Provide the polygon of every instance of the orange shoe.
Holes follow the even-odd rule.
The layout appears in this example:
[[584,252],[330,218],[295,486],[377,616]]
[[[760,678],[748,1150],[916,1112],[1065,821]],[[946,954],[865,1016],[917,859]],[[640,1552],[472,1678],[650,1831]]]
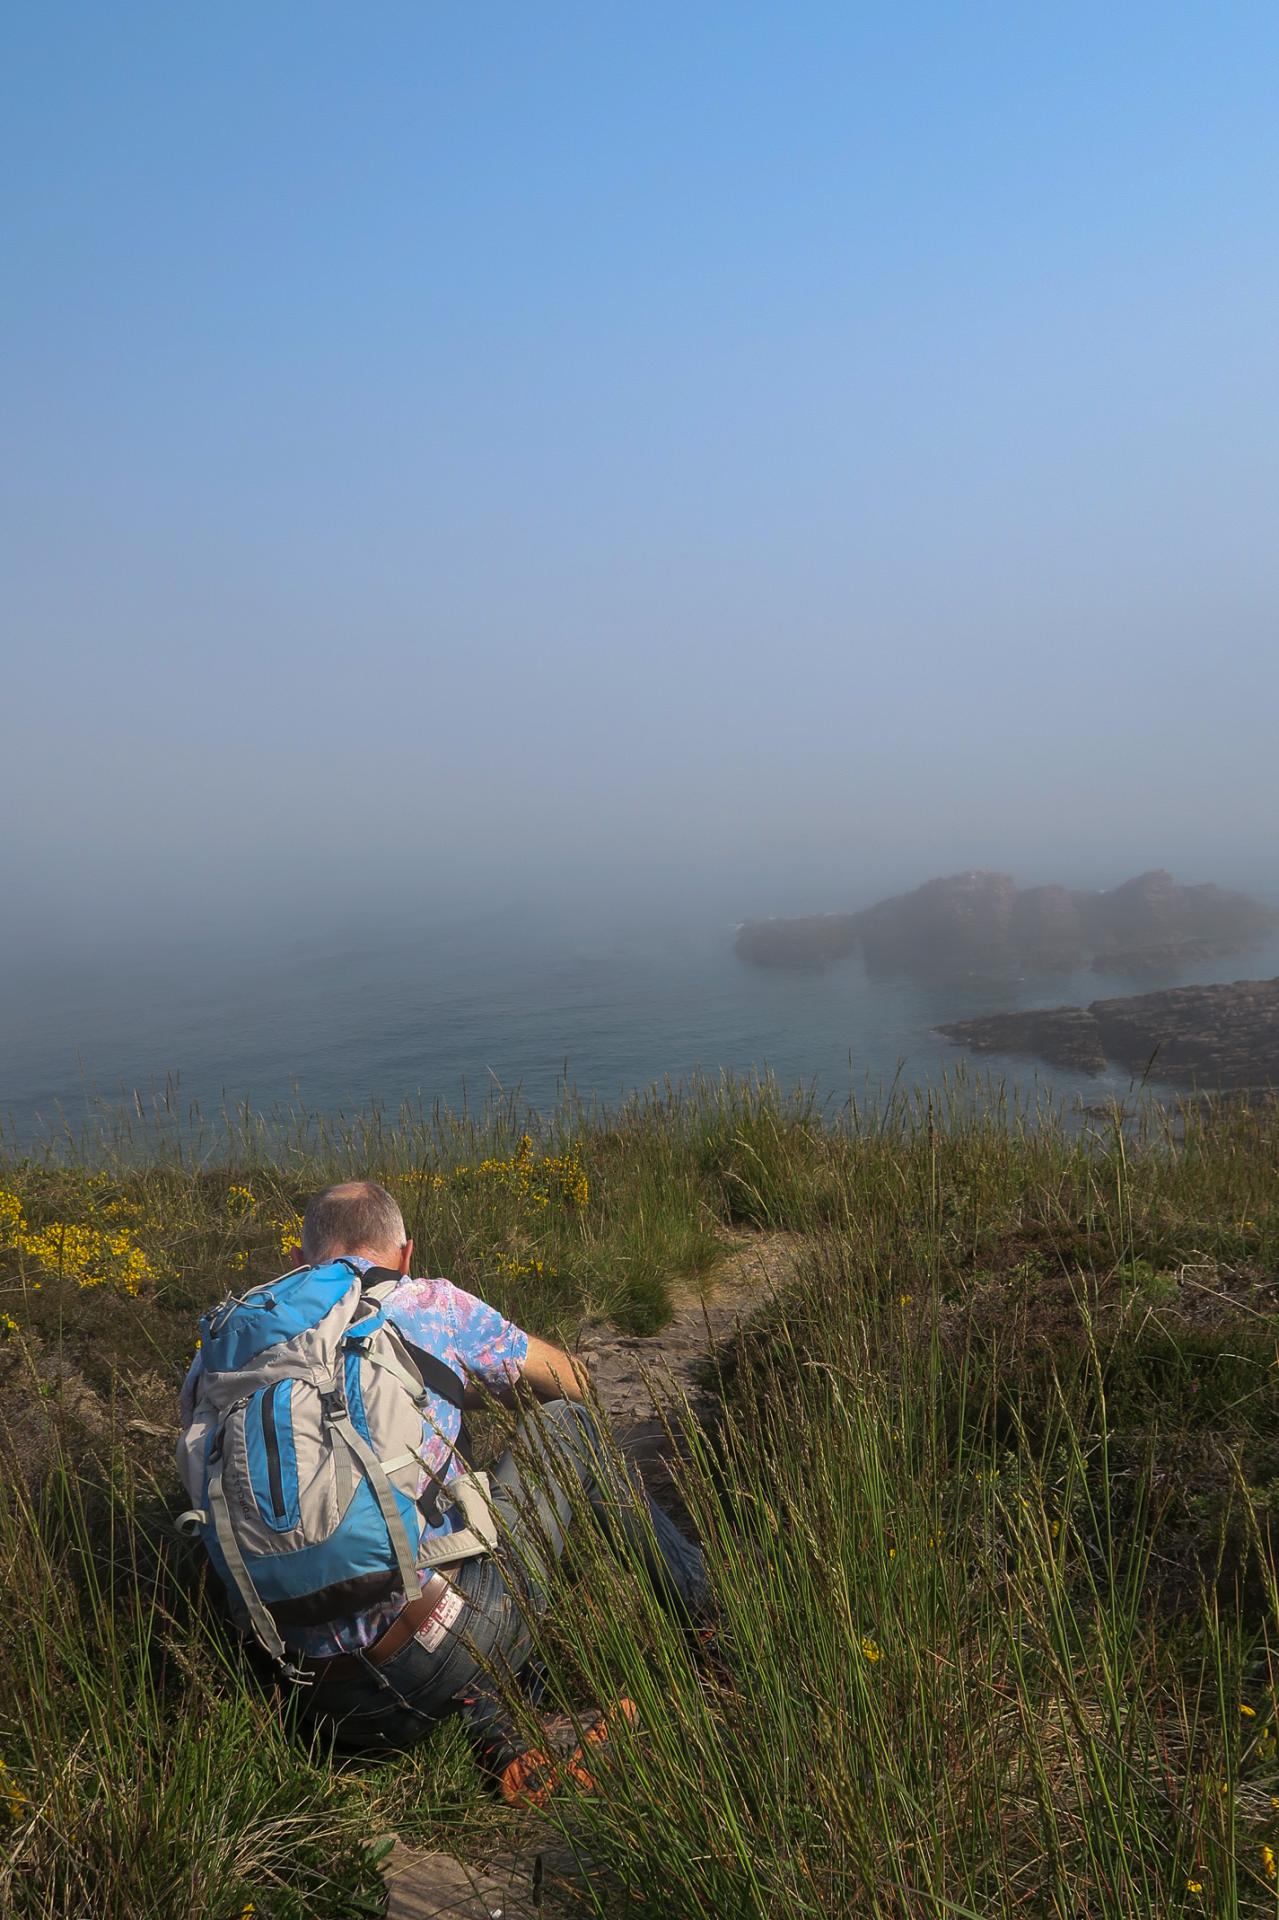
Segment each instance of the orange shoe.
[[558,1787],[569,1779],[582,1791],[593,1792],[597,1783],[583,1763],[589,1749],[607,1743],[612,1728],[624,1723],[632,1727],[638,1724],[638,1709],[630,1699],[622,1696],[605,1711],[589,1711],[575,1718],[563,1714],[544,1722],[545,1747],[531,1748],[510,1761],[496,1777],[501,1798],[512,1806],[544,1807]]

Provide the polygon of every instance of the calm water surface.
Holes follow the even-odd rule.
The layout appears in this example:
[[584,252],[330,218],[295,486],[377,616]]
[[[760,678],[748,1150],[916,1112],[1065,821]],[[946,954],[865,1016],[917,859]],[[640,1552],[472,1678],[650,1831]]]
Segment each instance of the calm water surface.
[[[1238,959],[1135,982],[1092,972],[1002,984],[961,981],[945,987],[870,979],[855,959],[816,976],[750,969],[734,957],[730,921],[614,917],[588,930],[496,911],[423,926],[410,935],[339,929],[326,936],[216,953],[201,945],[60,956],[57,963],[10,960],[0,980],[0,1109],[9,1137],[30,1138],[64,1114],[75,1123],[91,1098],[151,1093],[177,1075],[183,1098],[214,1110],[222,1100],[265,1106],[297,1100],[324,1112],[412,1098],[474,1103],[492,1089],[516,1090],[535,1107],[552,1104],[566,1074],[578,1091],[610,1102],[667,1076],[770,1069],[785,1083],[809,1082],[834,1103],[887,1086],[900,1071],[907,1084],[934,1083],[963,1056],[936,1037],[936,1022],[1013,1007],[1070,1003],[1177,982],[1279,975],[1279,940]],[[1101,1098],[1128,1088],[1124,1073],[1090,1079],[991,1056],[984,1065],[1016,1086]]]

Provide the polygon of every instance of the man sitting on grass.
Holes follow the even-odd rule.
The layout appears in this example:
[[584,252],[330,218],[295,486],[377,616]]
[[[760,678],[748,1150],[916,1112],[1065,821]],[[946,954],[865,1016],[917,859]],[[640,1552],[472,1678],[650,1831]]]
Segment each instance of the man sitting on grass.
[[[499,1542],[487,1553],[421,1571],[421,1593],[401,1591],[320,1622],[279,1619],[280,1632],[313,1679],[301,1710],[348,1748],[403,1747],[417,1740],[446,1714],[461,1712],[482,1756],[508,1798],[537,1798],[553,1763],[518,1751],[492,1677],[494,1670],[518,1677],[531,1660],[529,1620],[546,1610],[547,1555],[558,1560],[582,1505],[607,1527],[617,1527],[639,1550],[660,1593],[687,1618],[706,1604],[706,1577],[701,1551],[635,1487],[620,1486],[609,1469],[596,1419],[583,1404],[586,1368],[563,1350],[522,1330],[477,1297],[441,1278],[410,1278],[413,1245],[394,1197],[372,1181],[352,1181],[317,1193],[305,1211],[301,1253],[308,1268],[343,1259],[362,1274],[374,1267],[401,1275],[387,1297],[386,1313],[403,1339],[469,1382],[462,1404],[541,1402],[518,1421],[515,1444],[489,1472]],[[428,1539],[452,1530],[448,1486],[464,1469],[456,1450],[462,1419],[460,1407],[432,1389],[429,1374],[424,1383],[419,1505],[429,1490],[442,1485]],[[184,1387],[183,1424],[190,1420],[200,1355]]]

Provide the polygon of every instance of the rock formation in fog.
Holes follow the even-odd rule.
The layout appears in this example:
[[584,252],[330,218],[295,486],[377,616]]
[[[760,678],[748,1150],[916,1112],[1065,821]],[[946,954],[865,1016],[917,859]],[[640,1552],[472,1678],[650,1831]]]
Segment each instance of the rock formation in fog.
[[881,973],[1007,976],[1029,971],[1066,971],[1086,963],[1102,971],[1138,972],[1238,953],[1276,925],[1275,912],[1246,894],[1212,885],[1182,886],[1167,871],[1153,870],[1108,891],[1071,889],[1050,884],[1021,890],[1008,875],[980,870],[937,879],[857,913],[750,921],[738,928],[736,950],[743,959],[757,965],[812,969],[861,951],[869,969]]
[[947,1024],[938,1029],[944,1036],[975,1051],[1027,1055],[1057,1066],[1092,1074],[1114,1065],[1137,1077],[1148,1074],[1152,1080],[1195,1084],[1206,1089],[1279,1087],[1279,979],[1180,988],[1094,1002],[1086,1008],[1066,1007],[980,1017]]

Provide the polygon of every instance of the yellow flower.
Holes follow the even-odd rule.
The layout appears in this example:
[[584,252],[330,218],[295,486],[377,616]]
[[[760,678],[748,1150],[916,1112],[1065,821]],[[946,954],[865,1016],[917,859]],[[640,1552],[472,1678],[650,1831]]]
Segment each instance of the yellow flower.
[[[558,1187],[560,1198],[571,1205],[585,1207],[589,1199],[589,1183],[577,1149],[572,1149],[561,1155],[535,1156],[532,1136],[526,1133],[521,1136],[514,1153],[506,1159],[489,1157],[480,1162],[474,1170],[475,1177],[503,1187],[520,1199],[542,1208],[550,1206],[552,1186]],[[471,1176],[471,1169],[463,1164],[453,1170],[453,1179],[460,1182]]]
[[301,1221],[294,1215],[287,1219],[274,1221],[270,1223],[277,1231],[280,1258],[293,1258],[301,1240]]
[[1261,1847],[1261,1861],[1263,1870],[1267,1878],[1273,1882],[1276,1878],[1276,1860],[1273,1848],[1268,1844]]
[[554,1277],[555,1270],[546,1266],[541,1259],[535,1258],[524,1262],[513,1255],[498,1251],[494,1256],[494,1264],[499,1274],[508,1279],[515,1279],[530,1275],[539,1280],[548,1276]]
[[13,1316],[6,1312],[0,1312],[0,1336],[6,1336],[15,1333],[19,1330],[19,1323]]
[[1242,1715],[1249,1718],[1256,1718],[1255,1708],[1242,1701],[1239,1706],[1239,1710]]
[[1203,1882],[1197,1879],[1187,1879],[1185,1884],[1187,1891],[1194,1893],[1202,1892],[1203,1887]]
[[16,1241],[22,1252],[45,1268],[86,1288],[110,1285],[127,1294],[137,1296],[142,1283],[156,1277],[148,1256],[128,1231],[105,1232],[73,1223],[55,1222],[34,1232],[24,1231]]
[[899,1297],[899,1305],[904,1308],[912,1303],[913,1295],[906,1293],[902,1293]]
[[257,1204],[256,1197],[248,1186],[232,1183],[225,1196],[225,1205],[228,1212],[241,1217],[252,1212]]
[[0,1244],[11,1244],[19,1238],[25,1229],[25,1224],[21,1200],[16,1194],[0,1188]]
[[866,1636],[861,1639],[860,1649],[867,1662],[873,1664],[882,1659],[881,1650],[877,1642],[872,1637]]
[[0,1807],[15,1822],[23,1816],[29,1803],[27,1797],[16,1784],[5,1761],[0,1757]]

